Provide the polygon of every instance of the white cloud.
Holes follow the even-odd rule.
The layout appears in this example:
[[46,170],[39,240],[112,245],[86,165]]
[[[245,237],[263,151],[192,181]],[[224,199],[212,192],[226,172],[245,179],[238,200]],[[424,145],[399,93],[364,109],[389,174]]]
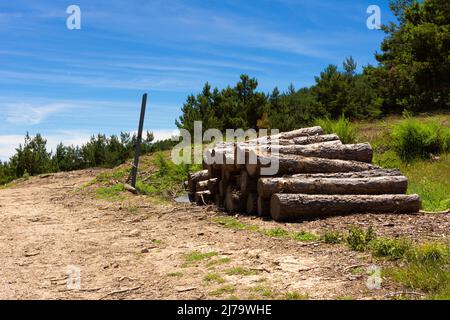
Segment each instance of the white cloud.
[[52,104],[40,106],[37,106],[26,103],[20,103],[8,106],[6,112],[6,119],[9,123],[16,124],[35,125],[40,123],[51,115],[61,110],[67,106],[60,104]]

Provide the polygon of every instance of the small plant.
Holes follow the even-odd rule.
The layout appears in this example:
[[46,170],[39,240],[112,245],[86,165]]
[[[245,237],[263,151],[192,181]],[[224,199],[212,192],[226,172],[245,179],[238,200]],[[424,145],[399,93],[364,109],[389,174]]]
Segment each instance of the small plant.
[[123,184],[120,183],[110,187],[101,187],[96,190],[97,197],[101,199],[109,200],[114,201],[123,200],[124,196],[120,194],[125,190]]
[[289,235],[289,233],[287,230],[280,228],[271,228],[273,229],[264,230],[264,234],[270,237],[285,237]]
[[448,263],[450,255],[450,247],[446,245],[440,243],[434,242],[430,242],[415,246],[413,250],[410,250],[407,257],[408,261],[420,263],[424,264],[428,264],[439,263],[444,264]]
[[392,132],[393,144],[394,149],[401,159],[408,162],[417,158],[427,159],[432,155],[436,155],[441,153],[450,151],[450,128],[442,126],[438,122],[422,121],[408,117],[394,127]]
[[233,268],[232,268],[225,270],[225,274],[232,276],[235,275],[239,275],[246,276],[255,275],[259,273],[257,270],[253,270],[241,267],[235,267]]
[[287,292],[284,297],[285,300],[307,300],[309,299],[309,295],[307,294],[303,294],[296,292]]
[[332,120],[328,118],[320,119],[315,120],[316,125],[321,126],[325,133],[330,134],[334,133],[338,135],[343,143],[350,144],[355,143],[357,139],[356,131],[351,122],[342,115],[338,120]]
[[290,237],[294,240],[302,242],[314,241],[318,239],[318,238],[315,234],[305,231],[302,231],[298,232],[290,233]]
[[246,229],[246,225],[235,218],[231,217],[220,217],[213,219],[213,221],[227,228],[233,229],[242,230]]
[[221,296],[225,294],[232,294],[236,291],[236,287],[233,285],[225,285],[209,293],[212,296]]
[[373,241],[370,245],[372,254],[376,257],[385,257],[391,260],[397,260],[403,258],[407,252],[411,249],[411,244],[409,240],[403,239],[398,240],[394,239],[380,238]]
[[328,231],[324,233],[323,237],[322,237],[325,243],[332,244],[338,244],[344,241],[344,236],[338,231]]
[[346,239],[347,243],[352,250],[358,251],[362,252],[366,250],[370,242],[375,239],[375,234],[372,227],[370,227],[365,231],[358,227],[355,227],[350,230],[349,234]]
[[183,276],[183,273],[181,272],[170,272],[172,273],[168,273],[167,276],[172,277],[177,277],[179,278]]
[[211,268],[217,265],[230,263],[231,261],[231,259],[227,257],[223,258],[221,258],[210,261],[205,265],[209,268]]
[[219,274],[215,273],[207,273],[209,274],[205,275],[204,280],[206,282],[215,282],[219,284],[221,284],[225,282],[225,281]]
[[214,256],[216,256],[219,254],[216,252],[212,252],[202,253],[198,251],[194,251],[185,255],[185,259],[186,263],[190,263],[200,261],[206,259],[208,259]]
[[276,293],[273,290],[273,289],[267,286],[260,285],[252,288],[251,287],[251,291],[252,291],[262,296],[262,297],[270,299],[274,299],[276,297]]

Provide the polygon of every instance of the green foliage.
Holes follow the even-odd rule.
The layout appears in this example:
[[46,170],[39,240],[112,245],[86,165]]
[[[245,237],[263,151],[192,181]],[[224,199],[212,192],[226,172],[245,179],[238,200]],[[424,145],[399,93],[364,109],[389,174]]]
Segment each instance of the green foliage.
[[230,276],[237,275],[246,276],[255,275],[259,273],[257,270],[253,270],[241,267],[235,267],[233,268],[232,268],[225,270],[225,274],[229,275]]
[[407,252],[411,249],[411,242],[405,239],[397,239],[379,238],[371,241],[370,247],[372,254],[377,257],[385,257],[391,260],[397,260],[403,258]]
[[[47,141],[39,134],[33,137],[27,133],[24,140],[24,144],[19,146],[16,150],[16,154],[11,157],[8,163],[0,163],[0,184],[4,184],[14,179],[22,177],[26,172],[31,176],[46,173],[77,170],[93,167],[100,167],[111,168],[120,165],[133,156],[135,144],[137,140],[136,134],[132,136],[127,133],[121,133],[120,138],[114,135],[109,137],[101,134],[94,136],[85,144],[81,146],[64,146],[61,142],[57,147],[54,153],[48,152],[46,147]],[[153,144],[153,134],[147,131],[147,136],[143,140],[141,146],[141,152],[144,154],[158,149],[167,148],[174,144],[167,141],[160,142]]]
[[215,282],[221,284],[225,282],[225,281],[219,274],[215,273],[207,273],[209,274],[205,275],[204,280],[206,282]]
[[208,252],[204,253],[197,251],[193,251],[185,255],[185,259],[186,263],[190,263],[199,261],[211,258],[212,257],[216,256],[219,254],[216,252]]
[[101,199],[109,200],[114,201],[122,200],[124,197],[120,194],[125,190],[123,184],[120,183],[115,185],[107,187],[101,187],[96,190],[97,197]]
[[344,241],[344,237],[340,232],[336,231],[326,231],[322,237],[325,243],[332,244],[336,244],[340,243]]
[[427,159],[432,155],[437,155],[441,153],[450,151],[450,128],[442,126],[436,122],[425,122],[415,119],[409,118],[402,121],[395,126],[392,131],[393,143],[393,148],[402,160],[406,161],[410,161],[417,158]]
[[450,57],[448,53],[450,49],[450,7],[447,0],[433,0],[415,1],[396,0],[391,2],[391,8],[399,22],[397,26],[393,23],[382,28],[388,34],[381,45],[381,53],[375,56],[381,65],[377,68],[370,70],[371,77],[378,79],[378,91],[384,101],[383,108],[386,112],[400,112],[405,109],[417,112],[448,108],[449,104],[450,72]]
[[156,169],[149,178],[148,176],[144,181],[138,180],[136,187],[142,194],[151,195],[157,195],[170,198],[183,192],[182,184],[187,178],[189,172],[198,170],[200,169],[198,165],[176,164],[169,159],[166,154],[160,152],[155,154],[153,161],[153,164]]
[[235,218],[231,217],[217,217],[219,218],[214,218],[214,221],[219,224],[222,225],[227,228],[239,230],[243,230],[246,229],[247,226],[246,225]]
[[302,242],[314,241],[318,239],[318,238],[315,234],[305,231],[299,231],[301,232],[296,232],[290,233],[290,237],[294,240]]
[[432,299],[450,299],[450,268],[449,264],[450,250],[450,246],[440,243],[425,243],[420,245],[416,245],[405,253],[406,263],[405,267],[395,267],[387,272],[392,278],[413,290],[421,290],[428,294],[427,298]]
[[280,228],[271,228],[273,229],[264,230],[264,234],[270,237],[285,237],[289,235],[289,233],[287,230]]
[[368,247],[371,241],[375,239],[376,236],[374,232],[372,227],[370,227],[366,230],[364,230],[358,227],[353,227],[350,231],[346,239],[346,241],[349,247],[353,250],[362,252],[366,250]]
[[322,127],[325,133],[329,134],[336,133],[340,138],[342,142],[347,144],[351,144],[356,142],[356,130],[349,120],[343,116],[336,120],[332,120],[328,118],[316,119],[315,124]]

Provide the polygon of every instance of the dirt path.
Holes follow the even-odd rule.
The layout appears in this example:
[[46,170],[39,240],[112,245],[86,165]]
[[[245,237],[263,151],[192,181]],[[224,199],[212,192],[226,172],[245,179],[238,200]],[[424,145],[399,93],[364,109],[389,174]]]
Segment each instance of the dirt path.
[[[8,189],[0,190],[0,299],[195,299],[238,298],[243,299],[301,297],[306,294],[311,298],[382,298],[397,290],[393,284],[384,283],[381,290],[369,290],[366,285],[367,279],[366,269],[374,263],[368,255],[349,251],[343,246],[329,245],[318,242],[300,242],[266,236],[258,232],[225,228],[213,220],[220,214],[212,210],[185,205],[154,205],[139,197],[121,202],[105,202],[73,191],[94,178],[98,171],[87,170],[77,172],[57,174],[42,178],[36,177]],[[448,237],[449,215],[436,218],[423,218],[420,224],[426,232],[430,226],[432,237]],[[281,225],[288,229],[319,230],[333,223],[337,225],[344,220],[310,221],[302,225]],[[280,225],[252,218],[242,218],[243,223],[266,228],[273,228]],[[365,224],[370,217],[347,219],[348,223]],[[391,228],[396,222],[388,222],[386,228]]]

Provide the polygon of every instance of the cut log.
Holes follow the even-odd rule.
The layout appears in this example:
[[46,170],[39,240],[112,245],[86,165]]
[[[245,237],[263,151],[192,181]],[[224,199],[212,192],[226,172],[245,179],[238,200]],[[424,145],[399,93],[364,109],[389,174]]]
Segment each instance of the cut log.
[[223,198],[225,198],[226,194],[226,191],[229,185],[229,181],[225,180],[220,180],[219,183],[219,195]]
[[372,162],[373,155],[373,151],[369,143],[346,145],[343,144],[339,141],[328,141],[330,142],[316,143],[317,144],[303,145],[277,146],[276,149],[272,146],[266,146],[258,147],[264,152],[271,152],[274,148],[279,154],[286,154],[299,155],[307,157],[314,157],[332,159],[349,160],[370,163]]
[[278,161],[278,168],[277,175],[295,174],[304,173],[327,173],[368,171],[367,170],[379,169],[378,166],[366,163],[354,161],[308,157],[293,155],[273,155],[254,150],[250,152],[255,154],[251,156],[258,159],[258,164],[247,164],[246,169],[250,176],[254,176],[261,175],[261,167],[267,167],[275,161]]
[[300,137],[306,137],[310,136],[321,135],[323,134],[323,130],[319,125],[315,127],[303,128],[287,132],[280,133],[276,135],[273,135],[250,140],[250,142],[256,142],[280,139],[288,139],[288,140]]
[[257,214],[258,210],[257,204],[258,196],[256,193],[249,193],[247,196],[246,210],[247,214],[252,215],[253,215]]
[[196,185],[196,192],[205,191],[209,190],[208,189],[208,181],[210,180],[205,180],[203,181],[198,181]]
[[270,215],[270,199],[266,199],[259,197],[258,196],[257,205],[257,212],[259,217],[269,217]]
[[[288,141],[292,141],[294,145],[306,145],[325,142],[332,141],[340,141],[340,139],[338,135],[334,134],[328,134],[326,135],[317,135],[304,137],[292,138],[294,139]],[[282,145],[281,142],[280,145]]]
[[210,203],[213,201],[212,194],[208,191],[201,191],[195,193],[195,200],[196,204],[200,206],[209,204]]
[[217,169],[213,167],[215,166],[211,164],[212,165],[208,165],[207,167],[210,179],[211,178],[221,178],[222,170],[221,168]]
[[251,177],[249,175],[246,171],[242,171],[241,173],[240,180],[240,190],[243,194],[256,193],[257,189],[257,178]]
[[196,186],[197,182],[207,180],[209,179],[209,174],[208,170],[204,170],[200,171],[191,173],[188,174],[188,186],[189,192],[194,193],[196,192]]
[[242,195],[242,193],[236,190],[231,186],[230,185],[227,189],[225,198],[224,202],[226,211],[229,213],[237,213],[244,212],[246,209],[246,200],[245,196]]
[[271,215],[275,221],[290,221],[312,216],[322,216],[342,214],[361,213],[414,213],[420,211],[420,199],[418,195],[315,195],[293,194],[275,194],[271,196],[270,209]]
[[330,195],[349,194],[347,195],[356,194],[372,195],[389,194],[405,194],[408,186],[408,181],[406,177],[402,176],[386,176],[382,177],[358,178],[263,178],[259,179],[257,188],[259,197],[270,198],[273,194],[278,193],[326,194]]
[[215,196],[215,204],[218,208],[222,208],[224,204],[223,199],[223,197],[219,196],[221,195],[217,193]]
[[213,195],[217,194],[219,190],[218,189],[219,179],[217,178],[212,178],[214,179],[210,179],[207,181],[208,189]]
[[371,177],[392,176],[402,176],[400,170],[396,169],[377,169],[373,170],[356,172],[336,173],[326,173],[304,174],[297,174],[289,176],[284,176],[287,178],[300,178],[304,179],[313,178],[367,178]]

